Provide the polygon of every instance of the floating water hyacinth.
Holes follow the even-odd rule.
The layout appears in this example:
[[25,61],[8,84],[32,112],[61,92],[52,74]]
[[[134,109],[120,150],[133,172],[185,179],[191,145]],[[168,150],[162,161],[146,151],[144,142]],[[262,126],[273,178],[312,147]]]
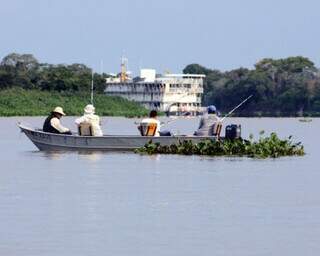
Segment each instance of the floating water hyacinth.
[[280,139],[276,133],[271,133],[270,136],[264,137],[264,131],[260,132],[260,137],[258,141],[254,141],[253,136],[249,135],[249,140],[240,139],[230,140],[205,140],[199,143],[195,144],[190,141],[186,141],[168,146],[163,146],[158,143],[154,143],[151,141],[143,147],[136,150],[135,153],[150,154],[170,154],[193,155],[223,156],[244,156],[254,158],[275,158],[283,156],[302,156],[305,154],[303,145],[300,143],[294,143],[291,135],[286,139]]

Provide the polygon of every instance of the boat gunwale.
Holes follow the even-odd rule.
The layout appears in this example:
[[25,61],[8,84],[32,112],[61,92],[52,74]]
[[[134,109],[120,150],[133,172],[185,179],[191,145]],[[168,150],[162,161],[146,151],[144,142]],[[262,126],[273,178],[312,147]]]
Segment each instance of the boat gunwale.
[[81,136],[77,134],[67,135],[69,134],[62,134],[45,132],[41,130],[37,130],[33,128],[26,126],[21,123],[18,123],[18,126],[21,130],[23,133],[25,129],[26,130],[30,132],[34,132],[47,135],[54,136],[76,138],[157,138],[155,139],[164,138],[187,138],[210,139],[214,139],[217,137],[215,136],[202,136],[186,135],[182,135],[162,136],[151,136],[131,135],[113,135],[93,136]]

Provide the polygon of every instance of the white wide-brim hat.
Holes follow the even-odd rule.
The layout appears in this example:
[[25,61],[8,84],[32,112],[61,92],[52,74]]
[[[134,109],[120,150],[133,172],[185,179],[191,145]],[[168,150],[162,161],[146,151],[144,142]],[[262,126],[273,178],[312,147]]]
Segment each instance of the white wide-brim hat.
[[95,108],[92,104],[88,104],[84,109],[85,114],[93,114],[95,112]]
[[58,106],[59,107],[56,107],[53,111],[53,112],[58,113],[64,116],[66,115],[63,110],[63,108]]

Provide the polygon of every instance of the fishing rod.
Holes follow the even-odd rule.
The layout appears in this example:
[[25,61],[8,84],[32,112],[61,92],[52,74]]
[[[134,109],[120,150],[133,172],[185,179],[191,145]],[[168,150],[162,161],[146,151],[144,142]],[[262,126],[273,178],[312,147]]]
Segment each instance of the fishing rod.
[[187,113],[184,113],[181,115],[174,119],[172,119],[166,122],[161,124],[161,126],[163,126],[171,123],[182,118],[186,116],[189,116],[190,114],[190,112],[185,112]]
[[252,94],[244,100],[234,108],[230,111],[221,119],[220,118],[220,122],[221,122],[230,115],[237,109],[252,97],[254,96]]
[[[161,122],[161,124],[159,125],[163,126],[175,121],[180,119],[186,116],[189,116],[190,114],[190,112],[187,112],[179,116],[175,119],[171,119],[171,120],[165,122]],[[139,125],[142,123],[140,122],[135,121],[134,123],[135,125]]]
[[[220,122],[221,122],[230,115],[237,109],[252,97],[254,96],[252,95],[251,95],[248,97],[239,104],[225,115],[221,120],[220,118]],[[191,113],[189,112],[187,112],[183,114],[182,115],[175,119],[173,119],[161,124],[161,126],[166,125],[170,123],[180,119],[182,117],[187,116]],[[133,122],[137,125],[141,123],[138,122]]]

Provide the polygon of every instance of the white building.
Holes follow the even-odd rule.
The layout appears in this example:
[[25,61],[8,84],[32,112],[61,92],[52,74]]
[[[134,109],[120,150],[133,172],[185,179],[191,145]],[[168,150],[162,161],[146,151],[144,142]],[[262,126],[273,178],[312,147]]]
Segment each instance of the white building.
[[154,109],[171,113],[172,114],[180,114],[186,112],[190,112],[193,114],[197,114],[201,112],[201,97],[203,93],[203,80],[206,75],[192,74],[172,74],[156,75],[156,71],[153,69],[141,69],[140,76],[132,79],[125,73],[125,69],[122,69],[122,73],[117,76],[112,76],[106,79],[106,87],[105,92],[107,95],[118,96],[140,103],[149,109]]

